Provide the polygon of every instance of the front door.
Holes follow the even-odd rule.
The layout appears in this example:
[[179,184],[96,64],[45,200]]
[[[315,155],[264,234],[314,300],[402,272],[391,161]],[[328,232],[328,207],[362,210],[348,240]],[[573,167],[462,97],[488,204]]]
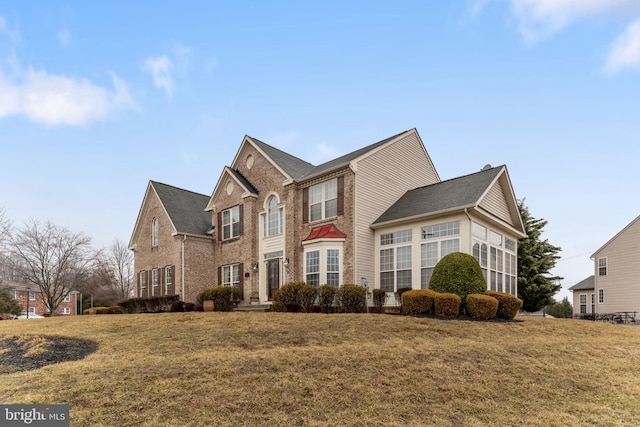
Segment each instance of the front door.
[[271,301],[275,292],[279,287],[280,279],[280,259],[272,259],[267,261],[267,269],[268,299]]

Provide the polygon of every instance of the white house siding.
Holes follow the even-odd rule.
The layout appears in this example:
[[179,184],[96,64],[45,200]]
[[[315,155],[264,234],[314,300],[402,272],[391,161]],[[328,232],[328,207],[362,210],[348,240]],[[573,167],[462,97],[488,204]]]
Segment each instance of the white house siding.
[[508,224],[513,226],[515,225],[513,219],[509,206],[511,205],[507,201],[505,195],[510,193],[505,192],[502,180],[499,180],[494,183],[480,203],[480,207],[481,207],[504,221]]
[[356,248],[355,277],[358,279],[363,277],[367,278],[370,288],[375,287],[377,280],[375,273],[375,258],[377,254],[374,247],[374,233],[369,226],[387,209],[408,190],[440,182],[437,173],[416,132],[412,131],[394,142],[358,161],[356,166],[355,183],[355,243]]
[[[596,309],[596,313],[607,313],[623,311],[640,311],[640,253],[640,216],[629,225],[597,252],[593,256],[594,262]],[[598,259],[607,257],[607,276],[599,276]],[[599,289],[604,290],[604,303],[599,302]]]
[[[588,290],[577,290],[573,291],[573,315],[588,314],[593,313],[593,309],[595,308],[595,297],[593,288]],[[581,295],[584,295],[584,299],[586,302],[586,307],[584,307],[584,313],[582,310],[581,305]]]

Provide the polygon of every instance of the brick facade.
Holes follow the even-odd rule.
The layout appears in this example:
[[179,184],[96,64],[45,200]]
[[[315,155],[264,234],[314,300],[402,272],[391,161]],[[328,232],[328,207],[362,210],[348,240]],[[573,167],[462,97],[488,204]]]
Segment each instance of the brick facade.
[[[27,307],[29,307],[30,314],[36,314],[42,316],[46,316],[50,315],[50,312],[46,305],[40,292],[32,290],[28,291],[22,287],[13,290],[13,296],[22,307],[22,312],[27,312]],[[68,297],[69,301],[63,301],[55,311],[55,316],[77,315],[77,292],[71,292]],[[28,298],[29,293],[31,293],[31,299]]]

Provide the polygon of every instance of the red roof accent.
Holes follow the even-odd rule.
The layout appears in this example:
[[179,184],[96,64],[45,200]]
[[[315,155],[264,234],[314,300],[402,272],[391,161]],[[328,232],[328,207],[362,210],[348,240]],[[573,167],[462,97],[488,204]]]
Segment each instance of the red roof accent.
[[341,232],[334,224],[329,224],[312,228],[309,234],[303,241],[308,241],[316,239],[325,238],[334,238],[339,239],[347,237],[345,233]]

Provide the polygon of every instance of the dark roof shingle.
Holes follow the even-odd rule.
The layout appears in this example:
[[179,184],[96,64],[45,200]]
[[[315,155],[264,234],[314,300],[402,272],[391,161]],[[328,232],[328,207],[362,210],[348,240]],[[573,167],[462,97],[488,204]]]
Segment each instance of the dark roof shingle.
[[204,210],[208,204],[209,196],[182,189],[155,181],[151,181],[152,185],[166,210],[166,211],[175,227],[177,232],[198,235],[206,235],[212,226],[211,214]]
[[449,210],[462,207],[475,205],[503,168],[503,166],[499,166],[468,175],[456,178],[408,191],[378,218],[373,224],[376,224]]
[[569,290],[573,291],[578,290],[583,290],[594,289],[595,287],[595,276],[591,275],[569,288]]

